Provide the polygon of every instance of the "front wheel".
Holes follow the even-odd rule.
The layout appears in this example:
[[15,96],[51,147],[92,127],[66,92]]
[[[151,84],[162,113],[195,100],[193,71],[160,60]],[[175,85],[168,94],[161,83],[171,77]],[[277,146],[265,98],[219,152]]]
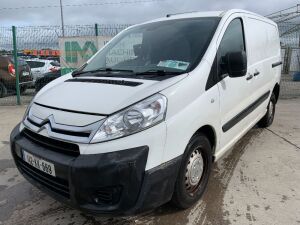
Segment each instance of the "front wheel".
[[180,169],[176,182],[172,199],[172,202],[178,207],[184,209],[191,207],[195,203],[200,199],[204,192],[208,183],[210,173],[212,164],[212,151],[210,143],[208,139],[205,135],[200,133],[201,134],[194,135],[187,146],[185,153],[183,157]]
[[275,114],[276,102],[276,97],[274,93],[272,93],[268,106],[267,111],[263,118],[258,122],[258,126],[262,128],[265,128],[270,126],[273,122]]

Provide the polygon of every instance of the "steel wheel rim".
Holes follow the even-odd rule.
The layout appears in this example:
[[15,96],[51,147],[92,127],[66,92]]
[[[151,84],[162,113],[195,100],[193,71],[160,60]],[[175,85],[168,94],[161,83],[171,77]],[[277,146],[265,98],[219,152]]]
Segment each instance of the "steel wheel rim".
[[185,184],[186,190],[189,194],[193,194],[198,188],[200,184],[200,182],[204,172],[204,161],[203,157],[199,148],[196,148],[191,154],[186,168],[185,179]]

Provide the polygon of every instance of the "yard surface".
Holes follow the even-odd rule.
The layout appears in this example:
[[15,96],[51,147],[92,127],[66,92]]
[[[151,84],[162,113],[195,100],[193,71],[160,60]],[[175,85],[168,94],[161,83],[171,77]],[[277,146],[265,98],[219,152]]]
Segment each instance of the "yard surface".
[[214,164],[214,168],[210,179],[208,188],[202,199],[192,208],[184,211],[180,211],[167,204],[153,211],[138,216],[122,218],[94,217],[69,208],[47,196],[27,182],[16,169],[9,150],[9,135],[11,130],[22,118],[26,107],[0,106],[0,113],[0,225],[41,225],[45,224],[62,225],[129,224],[150,224],[181,225],[186,224],[225,225],[229,224],[244,225],[250,224],[273,225],[300,225],[300,99],[279,100],[274,124],[268,129],[254,128],[245,135],[226,156]]

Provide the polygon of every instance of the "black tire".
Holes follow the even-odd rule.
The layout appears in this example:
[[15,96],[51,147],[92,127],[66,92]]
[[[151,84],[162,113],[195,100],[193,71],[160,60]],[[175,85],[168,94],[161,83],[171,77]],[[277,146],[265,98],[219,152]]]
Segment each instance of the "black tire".
[[20,94],[25,94],[23,93],[27,90],[27,86],[21,86],[20,89]]
[[274,93],[272,93],[268,106],[267,111],[263,118],[258,122],[258,126],[262,128],[265,128],[270,126],[273,122],[275,115],[276,101],[276,97]]
[[[198,201],[202,196],[207,186],[211,170],[212,164],[212,151],[210,143],[207,137],[203,134],[200,133],[193,136],[190,141],[186,148],[185,153],[182,160],[180,170],[176,181],[173,195],[172,199],[172,203],[176,206],[182,209],[185,209],[190,207]],[[195,169],[196,160],[192,161],[192,159],[196,157],[200,157],[199,152],[202,158],[203,166],[202,175],[200,175],[201,169],[199,170]],[[197,174],[201,176],[196,176],[196,177],[192,176]],[[193,181],[192,177],[196,178]]]
[[35,91],[38,92],[43,88],[43,85],[39,82],[40,83],[36,83],[35,87]]
[[0,98],[2,98],[6,96],[7,94],[7,89],[5,85],[1,82],[0,83]]
[[50,82],[48,81],[47,83],[47,80],[43,78],[40,78],[40,79],[36,81],[35,86],[35,91],[38,92],[48,83]]

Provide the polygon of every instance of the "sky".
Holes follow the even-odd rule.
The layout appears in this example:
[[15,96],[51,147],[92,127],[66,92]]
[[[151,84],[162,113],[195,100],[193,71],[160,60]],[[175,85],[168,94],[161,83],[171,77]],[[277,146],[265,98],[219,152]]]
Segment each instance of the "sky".
[[[234,8],[244,9],[258,13],[262,15],[266,15],[282,9],[294,6],[300,2],[296,0],[62,0],[64,5],[73,5],[92,4],[96,3],[100,5],[86,6],[66,6],[63,8],[65,25],[71,25],[102,24],[133,24],[142,22],[164,16],[170,13],[186,12],[193,11],[224,10]],[[57,25],[61,25],[60,12],[60,8],[54,6],[59,6],[59,0],[0,0],[0,27],[8,27],[13,25],[18,26]],[[45,8],[28,8],[26,7],[43,7]],[[18,7],[22,9],[6,9]]]

